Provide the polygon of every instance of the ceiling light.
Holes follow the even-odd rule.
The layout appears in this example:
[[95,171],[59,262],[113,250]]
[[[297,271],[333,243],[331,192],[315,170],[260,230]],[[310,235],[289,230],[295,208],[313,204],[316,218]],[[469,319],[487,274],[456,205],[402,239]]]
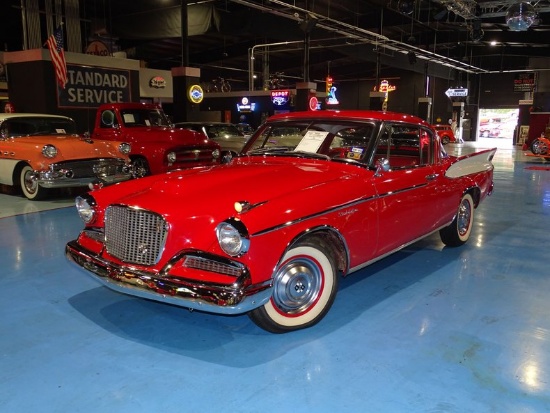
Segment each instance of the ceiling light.
[[402,14],[409,15],[413,13],[414,9],[415,2],[411,0],[399,0],[398,4],[397,5],[398,11],[402,13]]
[[505,17],[506,23],[511,30],[516,31],[525,31],[533,24],[536,19],[537,15],[533,6],[526,2],[521,2],[511,5],[507,12]]

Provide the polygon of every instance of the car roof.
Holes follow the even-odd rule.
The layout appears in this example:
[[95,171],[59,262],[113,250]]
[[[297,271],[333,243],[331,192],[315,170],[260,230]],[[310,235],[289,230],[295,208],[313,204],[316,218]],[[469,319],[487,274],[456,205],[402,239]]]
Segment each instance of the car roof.
[[33,117],[54,118],[62,118],[72,120],[72,118],[66,116],[60,115],[45,114],[37,113],[0,113],[0,121],[8,119],[16,118]]
[[323,110],[319,111],[312,111],[294,112],[272,115],[267,122],[282,120],[316,119],[322,119],[326,120],[347,118],[349,119],[368,120],[397,121],[413,123],[419,123],[430,128],[431,125],[419,117],[402,113],[364,110]]

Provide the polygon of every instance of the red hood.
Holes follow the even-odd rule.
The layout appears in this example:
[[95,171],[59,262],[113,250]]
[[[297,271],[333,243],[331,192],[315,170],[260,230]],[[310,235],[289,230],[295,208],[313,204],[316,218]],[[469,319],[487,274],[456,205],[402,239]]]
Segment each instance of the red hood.
[[[237,215],[233,205],[238,201],[245,201],[258,206],[240,216],[252,233],[267,227],[311,214],[351,200],[364,194],[364,190],[353,177],[363,173],[367,179],[373,173],[356,166],[330,161],[301,160],[294,158],[246,158],[234,160],[231,164],[205,168],[199,168],[154,176],[130,182],[126,185],[118,185],[116,189],[106,188],[93,194],[100,204],[117,202],[158,212],[165,216],[172,223],[182,220],[202,221],[205,229],[210,225],[217,225],[220,221]],[[260,213],[261,219],[254,218]]]

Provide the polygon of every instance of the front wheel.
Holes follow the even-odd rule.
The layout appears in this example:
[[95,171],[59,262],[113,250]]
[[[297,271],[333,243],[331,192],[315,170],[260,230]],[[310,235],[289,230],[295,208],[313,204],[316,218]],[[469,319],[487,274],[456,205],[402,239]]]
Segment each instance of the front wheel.
[[541,139],[537,138],[531,143],[531,152],[536,155],[542,155],[544,156],[549,154],[549,148],[547,142],[549,142],[545,139]]
[[469,239],[473,224],[474,216],[474,202],[472,196],[469,194],[465,194],[462,198],[455,217],[452,223],[448,226],[440,230],[440,238],[445,245],[452,247],[463,245]]
[[21,169],[20,176],[20,184],[23,194],[27,199],[32,200],[40,200],[46,198],[48,194],[48,189],[40,186],[37,181],[33,177],[34,171],[28,164]]
[[147,176],[151,174],[150,168],[148,163],[146,159],[142,157],[136,157],[131,159],[131,165],[133,170],[133,174],[135,178],[139,178]]
[[250,319],[260,327],[272,333],[283,333],[309,327],[319,322],[328,312],[335,298],[338,283],[336,265],[328,247],[320,241],[304,241],[291,248],[284,256],[275,274],[273,281],[273,294],[269,302],[249,313]]

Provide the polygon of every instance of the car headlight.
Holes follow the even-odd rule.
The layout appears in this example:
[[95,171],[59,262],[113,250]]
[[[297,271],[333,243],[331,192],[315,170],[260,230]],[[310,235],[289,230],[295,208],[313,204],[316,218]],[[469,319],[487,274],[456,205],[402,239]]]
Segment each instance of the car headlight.
[[42,148],[42,154],[47,158],[54,158],[58,153],[57,149],[54,145],[48,144]]
[[121,153],[125,155],[129,154],[131,151],[131,145],[128,143],[121,143],[118,148]]
[[220,156],[220,151],[219,149],[215,149],[212,153],[212,155],[214,159],[218,159]]
[[231,219],[233,220],[228,220],[221,223],[217,226],[216,231],[219,244],[222,250],[227,254],[234,257],[242,255],[248,251],[249,245],[249,240],[247,231],[241,221]]
[[170,163],[174,163],[176,160],[176,153],[174,152],[169,152],[167,155],[167,161]]
[[94,219],[96,214],[95,208],[95,201],[92,197],[88,195],[83,195],[85,196],[80,196],[76,197],[75,202],[76,208],[79,215],[82,220],[87,224],[91,223]]

